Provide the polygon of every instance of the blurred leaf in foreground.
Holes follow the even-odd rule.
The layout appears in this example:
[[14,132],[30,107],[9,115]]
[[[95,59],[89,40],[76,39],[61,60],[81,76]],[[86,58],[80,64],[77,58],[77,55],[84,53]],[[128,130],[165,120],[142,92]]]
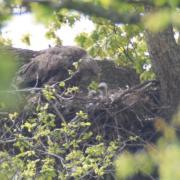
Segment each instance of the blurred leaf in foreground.
[[[8,106],[11,105],[11,107],[15,105],[17,106],[17,100],[14,99],[17,99],[17,95],[9,92],[12,88],[11,86],[12,84],[13,77],[14,77],[17,70],[17,61],[15,57],[13,57],[13,53],[12,55],[9,51],[4,49],[5,48],[1,48],[0,51],[0,103],[3,104],[3,108]],[[2,108],[1,106],[0,108]]]

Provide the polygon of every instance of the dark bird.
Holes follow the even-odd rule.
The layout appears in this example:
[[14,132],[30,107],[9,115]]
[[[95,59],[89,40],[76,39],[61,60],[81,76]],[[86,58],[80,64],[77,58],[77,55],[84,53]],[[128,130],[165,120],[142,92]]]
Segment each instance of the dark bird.
[[87,55],[81,59],[79,63],[78,70],[69,78],[64,82],[69,86],[69,85],[73,85],[80,86],[81,89],[86,90],[87,87],[93,80],[96,81],[100,78],[99,77],[100,69],[96,61],[91,57]]
[[85,50],[79,47],[71,46],[57,46],[41,51],[40,51],[36,57],[32,58],[30,62],[22,66],[19,70],[17,77],[15,81],[18,87],[39,87],[45,84],[51,84],[64,80],[69,77],[69,72],[68,70],[73,68],[73,63],[84,57],[87,54]]
[[[51,85],[61,81],[65,82],[66,86],[79,86],[81,89],[85,89],[91,82],[93,80],[98,79],[99,67],[97,63],[94,59],[87,55],[86,51],[80,47],[70,46],[56,46],[39,52],[37,56],[33,58],[30,62],[22,66],[19,71],[17,77],[15,81],[18,87],[41,87],[45,84]],[[70,77],[69,73],[69,69],[70,70],[74,69],[74,65],[75,61],[79,63],[78,67]]]

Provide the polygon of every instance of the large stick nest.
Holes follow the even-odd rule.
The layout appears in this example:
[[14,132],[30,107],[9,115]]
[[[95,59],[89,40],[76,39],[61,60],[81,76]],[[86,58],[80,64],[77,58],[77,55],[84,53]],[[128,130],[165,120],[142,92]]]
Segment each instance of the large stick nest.
[[[157,81],[148,81],[140,85],[133,86],[132,88],[120,89],[109,89],[107,95],[103,95],[98,92],[92,95],[90,90],[89,94],[82,92],[73,93],[67,94],[56,89],[54,93],[55,99],[49,101],[40,93],[36,93],[30,97],[28,97],[29,104],[25,106],[28,111],[22,112],[23,116],[31,116],[34,112],[34,107],[38,104],[43,104],[48,102],[51,108],[50,112],[56,115],[56,127],[59,128],[62,121],[72,121],[76,116],[76,112],[79,112],[81,110],[85,112],[89,115],[89,119],[92,123],[92,130],[94,133],[94,135],[101,134],[107,141],[120,139],[120,141],[124,141],[125,145],[130,148],[132,146],[133,150],[137,148],[142,147],[148,142],[152,142],[157,139],[157,134],[154,128],[154,122],[161,110],[160,106],[159,97],[159,85]],[[136,141],[133,140],[133,137],[136,138]],[[137,145],[137,139],[139,143]]]
[[[129,68],[121,67],[116,66],[113,61],[107,60],[96,60],[87,56],[84,58],[86,52],[80,48],[66,47],[57,48],[33,53],[30,50],[28,56],[33,55],[32,59],[27,61],[28,62],[21,66],[17,77],[14,82],[18,84],[16,81],[21,80],[20,84],[27,85],[25,89],[16,90],[17,93],[23,94],[25,101],[21,107],[21,111],[17,126],[36,113],[36,106],[48,102],[50,105],[50,111],[56,115],[56,128],[60,127],[62,121],[72,121],[76,116],[76,112],[81,110],[85,112],[89,115],[89,119],[92,123],[92,131],[96,134],[100,134],[107,140],[119,139],[124,142],[126,146],[135,148],[143,147],[145,143],[154,141],[157,136],[153,126],[154,121],[161,111],[159,97],[159,91],[160,87],[158,81],[148,81],[139,85],[139,80],[138,76],[133,69]],[[87,86],[93,79],[102,85],[102,81],[107,88],[104,94],[101,89],[97,89],[96,91],[88,90]],[[49,90],[55,89],[53,100],[47,100],[42,94],[42,88],[45,84],[49,84]],[[70,76],[67,73],[69,69],[73,69],[72,64],[82,58],[78,69]],[[75,85],[80,88],[78,92],[65,93],[68,88]],[[63,89],[58,86],[58,82],[63,80],[65,81],[66,85]],[[139,144],[135,143],[133,137],[138,139]],[[45,65],[40,62],[48,63]],[[52,72],[51,64],[54,69]],[[63,59],[65,59],[66,63],[64,63]],[[37,78],[37,73],[40,73]],[[56,65],[51,62],[57,63]]]

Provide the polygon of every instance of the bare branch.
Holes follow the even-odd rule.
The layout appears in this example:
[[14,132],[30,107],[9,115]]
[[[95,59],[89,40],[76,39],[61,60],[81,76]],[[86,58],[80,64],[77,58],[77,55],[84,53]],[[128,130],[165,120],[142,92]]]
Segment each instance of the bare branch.
[[16,139],[18,138],[10,139],[0,140],[0,144],[4,144],[13,143],[17,141],[18,140],[31,141],[33,140],[33,138],[25,137],[21,138]]

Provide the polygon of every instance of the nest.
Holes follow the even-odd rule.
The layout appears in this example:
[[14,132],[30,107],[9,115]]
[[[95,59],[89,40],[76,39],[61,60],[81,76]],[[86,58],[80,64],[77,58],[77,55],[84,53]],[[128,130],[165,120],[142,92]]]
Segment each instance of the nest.
[[[5,92],[6,96],[12,106],[11,112],[17,111],[18,115],[14,117],[14,114],[9,114],[10,110],[1,109],[0,114],[1,125],[0,134],[0,151],[7,151],[10,156],[17,156],[21,151],[16,147],[16,143],[26,143],[28,151],[28,143],[35,150],[37,157],[43,161],[46,157],[53,157],[56,162],[56,168],[59,172],[64,171],[62,160],[65,161],[65,157],[72,150],[66,149],[63,154],[49,153],[47,150],[49,146],[48,141],[49,135],[35,136],[39,129],[43,135],[44,131],[40,129],[45,125],[49,128],[50,138],[54,145],[59,145],[58,149],[63,148],[64,142],[69,142],[74,140],[70,137],[70,141],[66,141],[66,135],[58,134],[57,137],[53,135],[63,130],[63,124],[76,122],[76,126],[82,119],[78,118],[77,112],[84,112],[88,118],[86,119],[91,125],[87,127],[80,128],[76,131],[74,139],[81,140],[78,148],[84,152],[90,146],[97,145],[99,142],[96,137],[102,137],[101,141],[107,148],[112,141],[117,143],[118,150],[113,155],[118,154],[124,150],[128,150],[134,152],[141,150],[148,144],[156,141],[159,135],[154,127],[154,122],[161,113],[162,107],[160,100],[160,85],[158,81],[154,80],[145,82],[140,85],[139,77],[133,69],[124,67],[117,67],[112,61],[108,60],[101,61],[92,59],[87,57],[72,76],[63,77],[65,74],[60,65],[57,68],[56,74],[46,73],[46,68],[42,68],[46,78],[40,76],[37,82],[35,77],[36,86],[25,86],[25,89],[10,90]],[[53,115],[53,126],[49,126],[49,119],[45,122],[37,115],[43,111],[38,110],[45,107],[46,114]],[[96,90],[88,90],[87,85],[94,80],[98,83],[101,82]],[[20,79],[24,78],[23,82],[32,80],[25,70],[23,75],[19,74]],[[81,137],[91,131],[93,135],[88,139],[82,140]],[[23,125],[30,123],[30,127],[34,122],[35,126],[30,131]],[[22,66],[21,71],[25,67],[37,61],[33,60]],[[59,86],[59,81],[65,81],[65,86]],[[91,172],[83,179],[88,179],[87,177],[95,174]],[[114,168],[108,167],[112,173]],[[72,173],[73,169],[69,169],[68,173]],[[37,74],[42,72],[37,69]],[[6,97],[0,92],[1,97]],[[39,170],[42,164],[38,165]],[[73,87],[77,85],[79,89]],[[72,126],[70,130],[73,130],[74,126]],[[97,72],[93,71],[97,68]],[[33,72],[29,74],[33,76]],[[54,79],[50,84],[50,80]],[[30,56],[33,53],[29,52]],[[50,72],[53,69],[49,68]]]
[[60,128],[63,121],[69,122],[75,120],[77,112],[82,111],[88,114],[88,118],[91,123],[91,129],[94,135],[101,135],[107,143],[112,140],[118,140],[124,143],[127,148],[134,150],[144,147],[146,143],[155,141],[158,135],[154,128],[154,122],[160,113],[161,111],[161,105],[159,99],[159,83],[156,81],[148,81],[140,85],[137,85],[131,88],[121,89],[109,89],[108,94],[104,96],[98,93],[94,94],[93,97],[86,93],[80,91],[78,92],[65,93],[65,91],[60,91],[60,88],[55,89],[49,86],[49,90],[53,89],[54,96],[55,98],[48,100],[44,96],[41,88],[34,89],[34,93],[29,95],[29,92],[32,92],[32,89],[26,92],[26,97],[27,101],[25,106],[20,115],[18,121],[19,125],[27,119],[33,117],[36,113],[36,106],[42,106],[47,103],[48,103],[50,107],[48,111],[56,116],[56,128]]
[[[156,137],[153,125],[154,120],[159,114],[161,110],[161,104],[159,100],[159,83],[156,81],[148,81],[139,85],[139,78],[135,71],[130,68],[120,67],[116,66],[114,62],[110,60],[96,60],[89,57],[85,58],[81,63],[79,68],[72,77],[66,76],[65,78],[62,63],[69,63],[65,70],[71,66],[74,61],[79,59],[86,52],[80,48],[72,47],[55,47],[39,52],[28,52],[30,56],[33,54],[32,58],[24,65],[19,69],[23,70],[23,74],[19,73],[18,77],[24,82],[33,80],[37,80],[33,72],[27,72],[32,68],[27,68],[33,64],[39,76],[38,82],[43,81],[42,86],[36,82],[37,87],[33,87],[10,92],[15,94],[16,98],[15,104],[21,102],[19,106],[15,105],[20,109],[21,112],[17,122],[13,126],[20,127],[23,122],[27,119],[36,115],[36,107],[48,103],[51,105],[49,111],[56,115],[56,127],[59,128],[62,121],[71,121],[76,117],[76,113],[80,110],[88,114],[89,119],[92,123],[91,127],[94,134],[101,134],[107,141],[115,139],[123,142],[127,145],[132,143],[131,137],[141,138],[141,142],[142,144],[147,141],[154,141]],[[96,80],[100,82],[104,81],[109,85],[108,92],[105,94],[94,93],[93,96],[88,92],[86,83],[91,81]],[[77,92],[72,92],[68,94],[57,86],[58,82],[55,82],[56,85],[49,83],[49,79],[54,79],[53,82],[59,80],[65,80],[67,78],[69,83],[68,86],[72,86],[76,85],[81,89]],[[49,84],[50,91],[54,89],[53,93],[54,99],[48,100],[43,96],[43,87],[45,84]],[[45,66],[47,62],[50,71],[53,71],[55,67],[57,70],[55,75],[51,73],[47,73]],[[80,52],[76,58],[77,52]],[[94,72],[96,68],[98,72]],[[44,59],[41,57],[47,57]],[[40,63],[46,61],[46,63]],[[58,62],[59,64],[53,64]],[[41,73],[43,73],[42,78]]]

